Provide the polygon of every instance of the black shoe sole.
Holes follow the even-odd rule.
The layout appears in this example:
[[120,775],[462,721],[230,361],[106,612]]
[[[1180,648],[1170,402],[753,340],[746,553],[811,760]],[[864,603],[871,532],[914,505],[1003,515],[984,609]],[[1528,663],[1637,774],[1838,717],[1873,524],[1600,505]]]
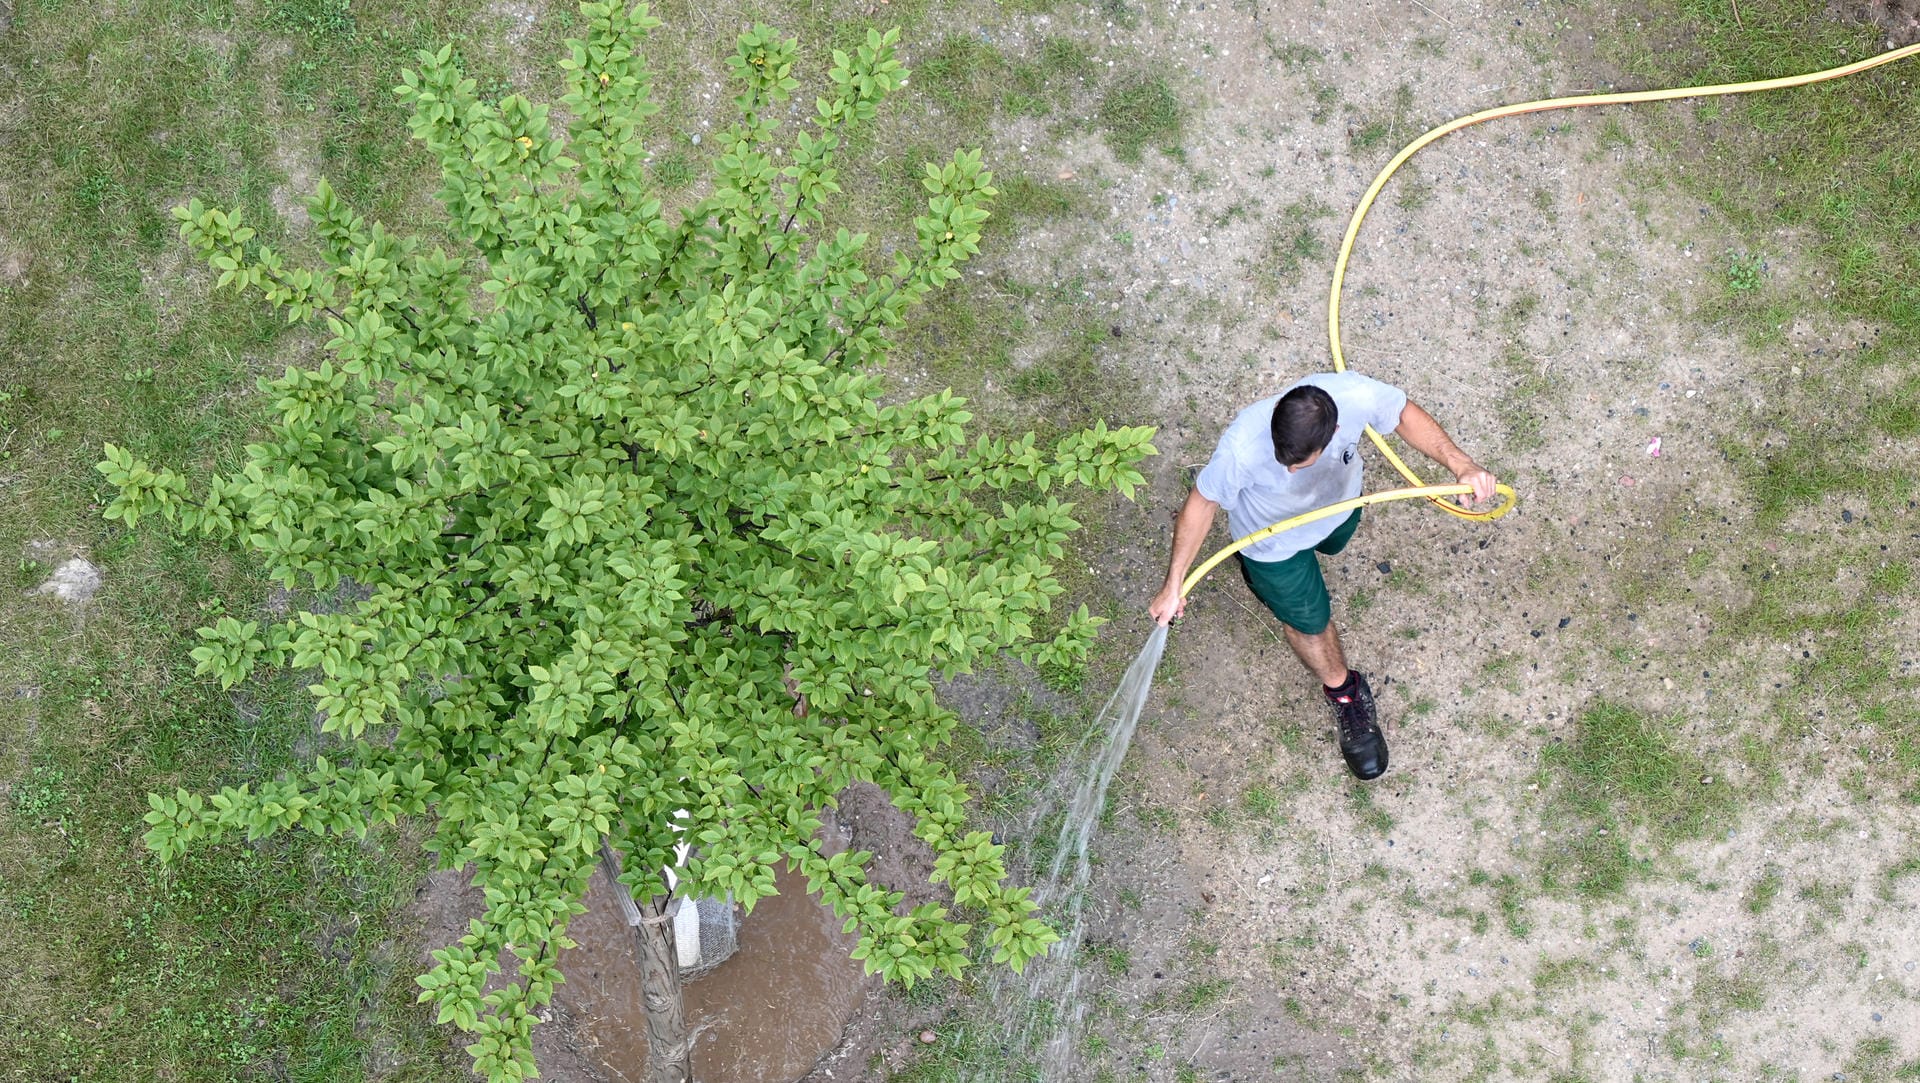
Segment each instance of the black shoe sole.
[[1378,778],[1387,771],[1389,758],[1387,746],[1383,736],[1376,734],[1359,748],[1350,749],[1342,744],[1340,751],[1350,772],[1360,781],[1368,781]]

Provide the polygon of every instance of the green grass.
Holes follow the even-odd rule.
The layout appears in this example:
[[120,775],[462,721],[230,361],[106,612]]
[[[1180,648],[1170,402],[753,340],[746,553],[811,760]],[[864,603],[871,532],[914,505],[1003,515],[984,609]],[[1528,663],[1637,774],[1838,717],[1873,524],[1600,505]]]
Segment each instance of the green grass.
[[1542,961],[1534,972],[1532,980],[1536,992],[1546,996],[1577,987],[1580,982],[1597,974],[1599,968],[1590,960],[1578,957],[1551,959]]
[[1187,110],[1164,79],[1158,76],[1135,75],[1124,78],[1107,90],[1098,107],[1098,121],[1108,145],[1118,159],[1125,163],[1138,163],[1147,149],[1157,148],[1170,152],[1178,149],[1187,121]]
[[1082,957],[1096,965],[1110,976],[1117,978],[1125,977],[1131,966],[1131,957],[1127,947],[1118,943],[1109,941],[1097,942],[1090,942],[1083,945],[1081,952]]
[[993,206],[993,213],[1011,218],[1017,223],[1030,221],[1077,217],[1089,213],[1090,205],[1087,199],[1077,191],[1065,185],[1018,174],[996,178],[996,186],[1000,193]]
[[1365,154],[1376,150],[1397,149],[1400,142],[1421,130],[1411,118],[1415,97],[1411,86],[1403,83],[1396,88],[1393,99],[1386,116],[1354,121],[1348,128],[1348,149],[1357,154]]
[[1282,818],[1281,807],[1281,797],[1271,786],[1257,784],[1243,791],[1240,802],[1242,811],[1250,818],[1256,821],[1276,822]]
[[1899,1045],[1895,1039],[1885,1036],[1876,1036],[1857,1040],[1845,1065],[1845,1077],[1850,1079],[1887,1080],[1895,1081],[1920,1080],[1920,1059],[1902,1060]]
[[[1800,645],[1792,656],[1781,701],[1775,711],[1783,737],[1798,737],[1810,732],[1813,721],[1795,705],[1809,696],[1834,698],[1828,716],[1865,724],[1879,733],[1875,741],[1859,748],[1859,761],[1873,778],[1890,779],[1902,787],[1909,801],[1920,800],[1920,719],[1909,708],[1918,679],[1898,668],[1901,635],[1895,622],[1911,578],[1911,562],[1882,549],[1883,544],[1909,549],[1897,535],[1885,541],[1878,532],[1835,541],[1783,530],[1778,554],[1762,549],[1741,564],[1747,603],[1727,612],[1722,626],[1735,641]],[[1762,746],[1747,757],[1757,768],[1770,765],[1778,750]],[[1839,583],[1859,582],[1862,588],[1842,590]]]
[[996,90],[1006,71],[1007,63],[995,47],[977,36],[950,36],[940,42],[930,55],[919,61],[913,72],[927,92],[961,124],[973,128],[983,127],[990,119],[998,102]]
[[10,1026],[0,1080],[360,1079],[371,1061],[404,1064],[408,1080],[461,1079],[467,1059],[413,998],[418,962],[402,934],[424,859],[412,837],[381,831],[366,843],[298,837],[212,849],[160,870],[139,840],[147,792],[272,776],[313,743],[310,698],[292,684],[241,688],[230,696],[190,672],[191,630],[224,608],[249,612],[268,587],[222,549],[169,541],[151,529],[132,537],[99,518],[100,483],[91,468],[106,440],[190,469],[229,465],[250,424],[242,399],[256,375],[295,349],[272,314],[230,293],[215,295],[176,237],[166,211],[190,195],[240,209],[273,239],[284,235],[273,201],[291,166],[326,175],[360,208],[405,226],[423,186],[389,89],[412,51],[474,24],[473,3],[425,8],[375,0],[270,3],[253,7],[169,0],[107,8],[26,0],[0,45],[16,121],[0,148],[5,240],[27,258],[26,274],[0,290],[0,551],[23,590],[48,570],[17,559],[29,541],[51,540],[101,566],[107,586],[82,618],[49,600],[0,591],[0,788],[0,947],[13,967]]
[[1754,884],[1746,898],[1745,905],[1749,913],[1756,915],[1762,914],[1767,911],[1778,896],[1784,886],[1784,874],[1778,866],[1769,865]]
[[1233,987],[1231,981],[1223,978],[1194,979],[1182,985],[1173,1002],[1179,1010],[1191,1014],[1196,1014],[1214,1007],[1227,997]]
[[[890,1071],[884,1076],[890,1083],[956,1083],[980,1077],[1010,1080],[1036,1079],[1037,1065],[1022,1051],[1009,1049],[1005,1034],[998,1027],[981,1023],[955,1012],[932,1026],[940,1040],[932,1045],[915,1045],[912,1058],[897,1071]],[[1036,1012],[1043,1011],[1047,1005],[1035,1005]]]
[[1676,721],[1659,721],[1626,705],[1602,700],[1591,704],[1577,716],[1573,740],[1543,748],[1542,759],[1557,779],[1547,817],[1556,830],[1542,858],[1542,884],[1549,890],[1567,889],[1589,897],[1616,895],[1647,862],[1633,854],[1627,835],[1631,831],[1657,852],[1678,840],[1697,836],[1717,817],[1734,808],[1734,793],[1724,777],[1716,778],[1705,762],[1675,738]]
[[1261,249],[1248,268],[1262,288],[1270,292],[1291,284],[1308,268],[1320,266],[1330,255],[1332,249],[1321,235],[1319,223],[1334,214],[1331,207],[1315,198],[1308,197],[1284,207],[1270,229]]

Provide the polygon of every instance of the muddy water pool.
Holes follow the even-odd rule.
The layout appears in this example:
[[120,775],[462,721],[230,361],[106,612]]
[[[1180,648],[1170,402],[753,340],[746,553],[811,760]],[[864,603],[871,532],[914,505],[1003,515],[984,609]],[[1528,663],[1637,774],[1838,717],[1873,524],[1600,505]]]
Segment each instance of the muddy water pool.
[[[694,1069],[702,1083],[788,1083],[801,1077],[838,1042],[845,1025],[877,980],[864,977],[861,964],[848,958],[856,938],[840,931],[840,922],[805,891],[805,878],[781,870],[775,877],[779,895],[761,900],[740,925],[737,952],[713,970],[685,984],[687,1020],[695,1037]],[[576,1022],[575,1041],[586,1060],[610,1083],[640,1083],[644,1080],[647,1042],[634,934],[621,918],[617,897],[603,876],[597,874],[585,902],[589,910],[573,922],[570,933],[579,946],[562,954],[560,964],[567,980],[556,993],[556,1006]]]

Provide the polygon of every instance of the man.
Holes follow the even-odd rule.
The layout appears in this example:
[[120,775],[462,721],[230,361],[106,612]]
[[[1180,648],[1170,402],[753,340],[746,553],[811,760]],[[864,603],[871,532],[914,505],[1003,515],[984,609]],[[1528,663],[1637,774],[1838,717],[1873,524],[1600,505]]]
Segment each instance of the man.
[[[1227,508],[1230,533],[1237,539],[1288,518],[1361,495],[1362,471],[1359,448],[1367,424],[1383,435],[1398,432],[1404,441],[1451,471],[1459,482],[1472,485],[1474,504],[1493,499],[1496,478],[1459,449],[1429,414],[1396,388],[1352,372],[1314,374],[1240,412],[1225,432],[1176,519],[1168,579],[1150,604],[1150,614],[1164,625],[1184,612],[1180,587],[1220,508]],[[1282,623],[1288,644],[1319,680],[1337,718],[1340,749],[1352,774],[1365,781],[1385,772],[1389,757],[1366,676],[1349,669],[1332,613],[1317,554],[1339,554],[1359,526],[1361,509],[1330,517],[1299,526],[1247,547],[1237,555],[1245,582]]]

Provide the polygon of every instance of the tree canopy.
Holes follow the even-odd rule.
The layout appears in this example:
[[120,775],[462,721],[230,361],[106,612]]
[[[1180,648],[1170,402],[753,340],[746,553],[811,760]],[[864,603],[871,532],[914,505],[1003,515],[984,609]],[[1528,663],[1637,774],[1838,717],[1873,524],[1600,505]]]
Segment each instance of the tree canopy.
[[[640,129],[655,108],[639,46],[653,18],[617,0],[583,4],[585,35],[568,43],[564,132],[523,96],[483,102],[448,48],[425,54],[396,90],[445,179],[438,196],[471,252],[434,250],[359,217],[322,181],[309,205],[320,266],[291,266],[234,213],[192,202],[174,211],[183,237],[231,285],[326,331],[324,358],[265,380],[266,431],[234,473],[192,479],[109,444],[101,470],[118,492],[105,515],[232,539],[290,589],[358,584],[365,599],[341,612],[300,611],[275,624],[228,616],[198,631],[197,668],[230,686],[271,670],[306,677],[332,741],[308,771],[197,793],[153,794],[146,841],[165,861],[196,845],[287,830],[356,834],[403,817],[428,817],[439,865],[471,868],[487,909],[418,982],[445,1020],[473,1033],[476,1068],[496,1080],[531,1075],[530,1026],[560,978],[555,962],[606,837],[622,856],[624,885],[640,899],[663,895],[676,841],[695,844],[678,890],[754,904],[784,861],[860,935],[855,955],[893,980],[960,972],[977,946],[1018,968],[1054,939],[1023,888],[1007,886],[1001,847],[966,822],[966,789],[936,756],[956,721],[935,699],[935,681],[1009,650],[1032,662],[1083,656],[1097,619],[1050,613],[1062,590],[1053,571],[1076,524],[1066,489],[1133,492],[1152,431],[1099,425],[1054,441],[966,437],[970,414],[951,392],[890,402],[881,378],[891,330],[976,252],[994,188],[976,150],[925,168],[926,210],[899,251],[878,252],[868,236],[824,225],[845,135],[906,79],[889,32],[835,58],[809,123],[778,150],[772,139],[793,90],[796,44],[761,26],[742,34],[731,59],[740,117],[716,142],[711,194],[669,216],[649,183]],[[879,784],[910,815],[960,913],[930,903],[901,914],[902,893],[867,880],[868,853],[822,853],[820,815],[856,779]]]

